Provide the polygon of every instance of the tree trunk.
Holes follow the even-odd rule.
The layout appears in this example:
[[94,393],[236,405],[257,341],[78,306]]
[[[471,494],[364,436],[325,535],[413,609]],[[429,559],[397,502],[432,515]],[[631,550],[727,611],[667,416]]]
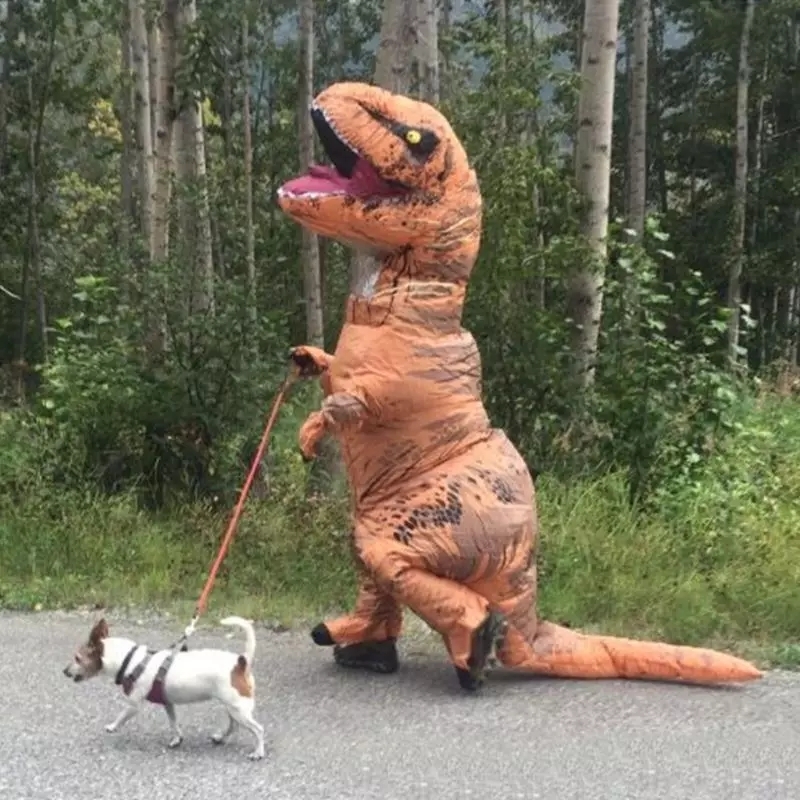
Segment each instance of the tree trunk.
[[648,59],[651,69],[651,79],[648,83],[652,85],[653,93],[653,114],[651,119],[653,131],[654,157],[654,168],[657,176],[658,192],[658,207],[661,214],[666,215],[669,209],[668,202],[668,191],[665,146],[665,135],[663,122],[665,101],[662,92],[663,85],[661,68],[664,61],[664,47],[665,11],[662,4],[660,8],[656,6],[652,19],[653,59]]
[[246,213],[245,227],[246,239],[247,291],[247,312],[250,325],[250,335],[253,349],[256,342],[257,308],[254,217],[253,204],[253,154],[250,103],[249,31],[248,19],[245,12],[242,28],[243,72],[244,78],[242,92],[244,155],[244,170]]
[[374,83],[394,93],[408,94],[410,90],[411,74],[411,55],[414,51],[415,38],[413,25],[415,0],[384,0],[380,33],[375,66]]
[[163,6],[164,0],[158,0],[158,8],[151,1],[148,8],[148,0],[145,0],[145,21],[147,33],[147,46],[148,58],[150,123],[153,140],[152,145],[155,151],[157,147],[156,142],[156,135],[158,123],[156,116],[156,111],[158,104],[158,85],[160,41],[160,34],[158,24],[159,8]]
[[[194,190],[192,208],[193,216],[190,224],[194,227],[192,234],[194,245],[191,264],[192,276],[192,291],[190,299],[190,313],[215,313],[214,284],[214,270],[209,200],[208,193],[204,126],[202,108],[197,96],[181,98],[179,122],[182,128],[183,145],[187,151],[187,163],[189,167],[189,182]],[[196,24],[197,13],[195,0],[182,4],[180,19],[180,28],[184,42],[186,31]]]
[[792,289],[793,306],[792,321],[792,334],[790,340],[790,345],[788,355],[788,362],[793,368],[799,365],[798,357],[800,356],[800,291],[796,285]]
[[728,286],[728,304],[730,311],[728,330],[728,358],[730,366],[735,367],[739,360],[740,287],[744,256],[747,195],[748,151],[748,97],[750,73],[749,62],[750,37],[754,14],[755,0],[746,0],[740,43],[737,83],[735,177],[732,223],[732,236]]
[[39,227],[39,170],[45,115],[49,102],[52,74],[56,47],[57,17],[52,8],[47,41],[47,54],[42,72],[42,82],[34,94],[34,70],[27,71],[28,139],[28,242],[23,267],[20,328],[18,343],[18,360],[21,366],[26,361],[27,307],[29,283],[32,274],[36,287],[37,324],[41,347],[41,361],[46,363],[48,355],[46,303],[41,260],[41,245]]
[[498,141],[501,146],[505,144],[505,139],[508,126],[508,116],[506,110],[506,104],[504,96],[504,92],[508,84],[507,68],[509,28],[508,23],[508,10],[506,0],[497,0],[496,5],[498,35],[502,48],[499,73],[499,80],[502,88],[497,99],[500,103],[498,123]]
[[171,193],[171,159],[173,130],[176,112],[175,95],[175,75],[179,0],[165,0],[162,11],[157,20],[159,47],[157,61],[157,102],[154,115],[155,123],[154,151],[155,155],[155,192],[153,206],[153,240],[152,249],[154,263],[159,264],[167,261],[169,245],[169,208]]
[[440,93],[440,102],[446,102],[452,95],[450,62],[449,51],[449,40],[451,33],[451,0],[441,0],[441,7],[440,24],[437,24],[437,29],[445,41],[445,48],[441,54],[439,71]]
[[755,252],[758,235],[758,224],[761,214],[761,180],[764,161],[764,136],[766,101],[768,90],[766,85],[769,75],[769,50],[765,55],[762,71],[757,114],[754,150],[753,185],[753,205],[750,223],[750,246],[751,252]]
[[[378,50],[377,48],[373,83],[394,93],[409,94],[411,82],[411,65],[415,42],[414,19],[414,5],[417,0],[384,0]],[[374,270],[375,260],[373,256],[356,251],[352,256],[350,274],[351,288],[363,284],[363,276],[371,274]]]
[[[314,133],[309,113],[314,94],[313,88],[314,42],[314,0],[300,0],[298,93],[299,153],[301,172],[306,172],[314,162]],[[302,237],[301,259],[304,283],[306,322],[306,343],[319,347],[324,347],[323,311],[322,307],[319,239],[315,234],[303,228]]]
[[[135,217],[134,194],[134,169],[135,145],[133,133],[133,109],[134,103],[133,92],[131,47],[130,10],[127,4],[121,6],[121,55],[120,64],[121,76],[118,99],[122,142],[122,152],[120,160],[120,182],[121,186],[120,203],[119,236],[123,258],[130,264],[132,254],[131,237]],[[131,276],[126,276],[124,283],[125,295],[129,297],[129,287],[131,283]]]
[[[0,181],[4,178],[7,171],[8,122],[8,111],[9,89],[11,79],[12,65],[10,56],[0,60]],[[4,39],[8,46],[15,41],[17,34],[17,25],[16,0],[8,0],[4,7],[5,11],[5,19],[0,19],[0,24],[5,29]]]
[[417,0],[416,19],[416,38],[415,59],[417,64],[418,86],[418,98],[438,106],[440,94],[437,0]]
[[568,314],[573,324],[571,347],[573,356],[576,384],[582,391],[591,386],[594,380],[598,338],[602,312],[603,278],[606,257],[610,186],[611,146],[619,6],[619,0],[586,0],[582,50],[581,85],[578,113],[578,131],[576,153],[576,186],[584,204],[581,215],[581,232],[587,243],[592,257],[586,267],[575,271],[568,279]]
[[[795,283],[790,290],[790,299],[788,304],[790,309],[789,328],[786,357],[789,363],[793,366],[797,365],[800,354],[800,287]],[[800,208],[796,208],[793,215],[794,245],[794,251],[792,275],[792,280],[796,281],[800,275]],[[800,36],[798,36],[798,44],[800,44]]]
[[145,20],[145,0],[130,0],[129,5],[131,24],[131,51],[134,76],[134,102],[137,138],[139,189],[139,214],[142,233],[148,249],[148,258],[152,261],[152,234],[154,179],[155,173],[151,122],[150,93],[148,38]]
[[691,92],[690,129],[689,135],[690,145],[689,190],[689,207],[691,219],[690,230],[692,236],[696,236],[697,228],[697,142],[698,118],[698,96],[700,88],[700,72],[699,68],[700,62],[699,56],[695,49],[692,55],[691,60],[692,84]]
[[[534,309],[538,311],[546,310],[546,267],[544,253],[545,246],[544,227],[541,216],[541,196],[539,184],[533,183],[531,199],[535,222],[533,245],[537,256],[534,262],[533,273],[530,283],[532,296],[530,300]],[[534,108],[527,116],[523,141],[526,146],[535,145],[537,165],[541,169],[543,160],[538,109]],[[521,7],[522,23],[527,39],[524,45],[532,51],[536,50],[535,10],[533,0],[523,0]],[[542,89],[538,82],[530,89],[538,95]]]
[[648,55],[650,12],[650,0],[636,0],[634,10],[631,61],[631,77],[629,111],[628,152],[628,178],[626,212],[628,227],[634,231],[640,242],[643,238],[646,206],[647,172],[646,149],[646,134],[648,87]]

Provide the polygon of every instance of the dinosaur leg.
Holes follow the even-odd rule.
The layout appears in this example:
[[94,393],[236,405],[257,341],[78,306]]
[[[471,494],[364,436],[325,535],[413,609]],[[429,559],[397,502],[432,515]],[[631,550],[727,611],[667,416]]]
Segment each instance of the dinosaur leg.
[[342,666],[365,669],[375,672],[387,674],[397,671],[399,665],[396,647],[396,641],[402,629],[402,609],[393,597],[379,588],[370,576],[364,575],[360,582],[359,591],[354,610],[348,615],[321,623],[314,628],[311,635],[316,644],[324,646],[334,646],[334,660]]
[[431,573],[422,555],[394,538],[373,537],[369,538],[369,544],[359,547],[360,559],[373,578],[376,585],[395,598],[398,603],[409,608],[429,626],[441,635],[462,688],[473,691],[483,683],[484,671],[496,645],[502,640],[505,624],[501,616],[491,612],[487,600],[465,584]]

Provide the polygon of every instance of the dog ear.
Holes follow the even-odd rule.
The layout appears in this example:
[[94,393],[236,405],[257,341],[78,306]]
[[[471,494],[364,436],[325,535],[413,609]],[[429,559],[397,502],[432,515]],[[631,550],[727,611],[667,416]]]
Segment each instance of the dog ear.
[[108,637],[109,630],[105,618],[101,618],[94,626],[90,632],[89,641],[90,644],[96,644],[100,642],[100,640]]

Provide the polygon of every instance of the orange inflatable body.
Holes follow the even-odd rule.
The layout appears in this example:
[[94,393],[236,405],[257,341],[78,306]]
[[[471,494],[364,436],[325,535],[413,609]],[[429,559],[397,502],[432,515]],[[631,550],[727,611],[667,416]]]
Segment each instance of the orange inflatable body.
[[502,431],[492,428],[482,401],[480,355],[473,336],[461,326],[467,284],[478,253],[481,230],[481,196],[476,176],[447,119],[429,105],[364,84],[339,83],[318,95],[310,113],[333,167],[317,167],[280,187],[278,201],[283,211],[308,229],[378,255],[375,272],[357,276],[347,303],[346,319],[333,355],[312,347],[295,347],[292,356],[306,375],[319,375],[325,396],[321,409],[311,414],[300,430],[300,447],[312,459],[323,435],[334,435],[340,444],[353,496],[353,548],[362,574],[356,606],[349,615],[319,624],[311,634],[319,645],[333,645],[338,663],[385,672],[397,669],[396,640],[401,632],[403,607],[409,608],[442,636],[462,687],[473,691],[482,684],[486,667],[496,659],[509,668],[573,678],[645,678],[707,683],[751,680],[762,675],[753,665],[712,650],[581,634],[538,619],[536,611],[536,567],[537,517],[533,482],[523,459]]

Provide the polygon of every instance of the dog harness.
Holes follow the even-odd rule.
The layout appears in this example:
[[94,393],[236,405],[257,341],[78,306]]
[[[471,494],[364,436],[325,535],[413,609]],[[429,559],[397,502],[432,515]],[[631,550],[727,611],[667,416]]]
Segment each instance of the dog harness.
[[[136,682],[142,675],[151,659],[158,652],[148,648],[144,657],[128,675],[125,674],[134,653],[140,646],[135,644],[126,655],[115,678],[115,685],[121,685],[126,696],[130,694]],[[167,705],[164,689],[164,681],[168,671],[174,660],[175,652],[171,651],[159,668],[146,698],[151,703],[163,705]]]

